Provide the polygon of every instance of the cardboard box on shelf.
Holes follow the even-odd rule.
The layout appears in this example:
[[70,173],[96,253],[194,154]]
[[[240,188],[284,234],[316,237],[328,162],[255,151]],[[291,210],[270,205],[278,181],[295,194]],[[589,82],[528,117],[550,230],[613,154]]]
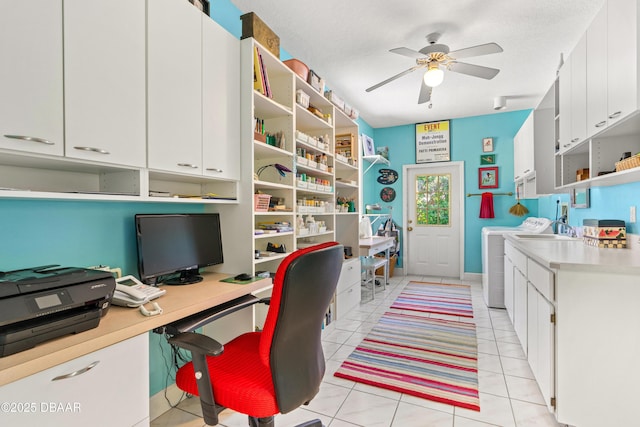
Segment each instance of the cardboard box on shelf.
[[256,39],[259,43],[270,51],[278,60],[280,56],[280,38],[253,12],[251,12],[240,16],[242,23],[242,32],[241,39],[244,39],[252,37]]

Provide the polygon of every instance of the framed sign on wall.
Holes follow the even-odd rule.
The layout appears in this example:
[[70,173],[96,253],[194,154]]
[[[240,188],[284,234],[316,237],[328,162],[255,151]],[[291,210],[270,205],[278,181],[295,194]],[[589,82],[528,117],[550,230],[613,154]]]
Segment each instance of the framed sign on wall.
[[498,188],[499,186],[498,181],[498,167],[482,167],[478,169],[478,187],[481,189]]
[[422,163],[446,161],[450,161],[450,121],[445,121],[416,124],[415,128],[416,132],[416,163]]

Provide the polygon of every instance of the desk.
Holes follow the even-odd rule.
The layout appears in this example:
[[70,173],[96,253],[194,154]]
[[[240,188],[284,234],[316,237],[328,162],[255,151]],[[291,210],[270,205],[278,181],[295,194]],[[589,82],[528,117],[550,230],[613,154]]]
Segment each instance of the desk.
[[395,246],[395,237],[391,236],[388,237],[384,236],[372,236],[374,237],[360,239],[359,242],[360,256],[372,256],[380,252],[384,252],[388,261],[389,258],[389,249]]
[[[385,289],[389,279],[390,257],[390,249],[395,246],[395,237],[391,236],[373,236],[369,238],[363,238],[359,240],[359,252],[360,256],[369,257],[381,252],[385,252],[386,264],[384,268],[384,277]],[[363,268],[373,268],[372,281],[373,282],[372,289],[373,294],[375,297],[375,276],[376,262],[369,262],[363,261]],[[370,278],[366,277],[365,282]]]
[[147,332],[159,327],[239,297],[271,287],[272,283],[271,279],[264,279],[244,285],[233,284],[218,281],[233,275],[229,274],[203,272],[204,281],[196,284],[181,286],[163,286],[168,292],[157,300],[165,312],[159,316],[145,317],[136,309],[112,306],[106,316],[102,318],[98,327],[73,335],[69,335],[39,344],[35,348],[11,355],[0,359],[0,386],[16,381],[49,368]]

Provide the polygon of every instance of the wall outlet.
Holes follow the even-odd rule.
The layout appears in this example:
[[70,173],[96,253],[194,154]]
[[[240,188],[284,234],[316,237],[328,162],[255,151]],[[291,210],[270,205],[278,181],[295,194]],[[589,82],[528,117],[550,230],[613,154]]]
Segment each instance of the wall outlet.
[[630,218],[629,222],[631,223],[635,223],[636,221],[636,206],[630,206]]

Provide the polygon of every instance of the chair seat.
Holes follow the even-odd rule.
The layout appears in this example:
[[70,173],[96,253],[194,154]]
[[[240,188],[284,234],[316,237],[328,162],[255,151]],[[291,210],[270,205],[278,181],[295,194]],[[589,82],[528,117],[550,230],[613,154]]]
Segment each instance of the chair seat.
[[[236,411],[256,417],[267,417],[277,414],[279,410],[276,401],[274,388],[269,367],[260,360],[258,348],[261,332],[251,332],[242,335],[225,344],[223,354],[216,357],[208,356],[207,358],[216,404]],[[176,383],[179,388],[193,395],[198,395],[198,391],[192,363],[188,363],[179,369],[176,375]]]

